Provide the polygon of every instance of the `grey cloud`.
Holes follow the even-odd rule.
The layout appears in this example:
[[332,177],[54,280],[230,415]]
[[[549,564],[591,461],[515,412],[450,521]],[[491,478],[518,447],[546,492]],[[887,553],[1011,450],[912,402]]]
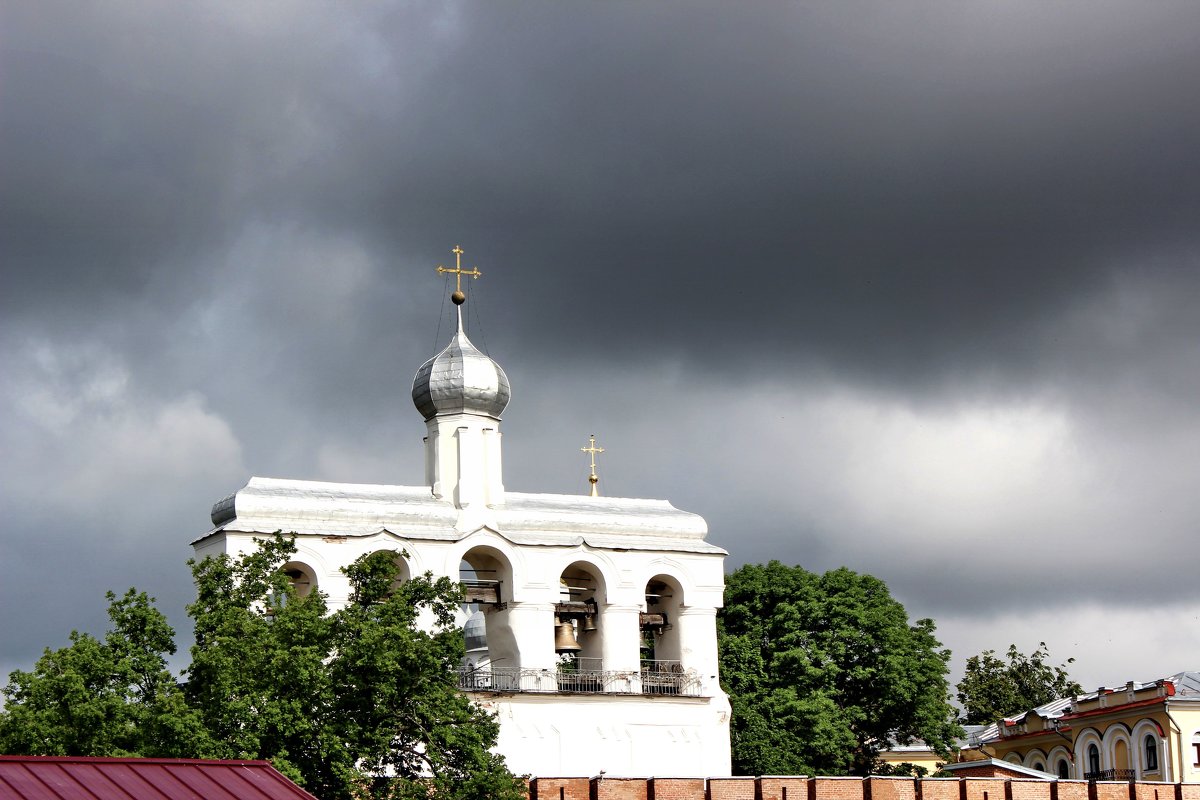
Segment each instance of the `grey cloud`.
[[[416,482],[422,426],[407,400],[411,376],[450,325],[435,267],[459,243],[486,277],[468,286],[471,336],[506,366],[515,390],[506,422],[506,481],[515,490],[578,491],[574,441],[592,431],[613,439],[603,485],[613,493],[663,496],[704,514],[734,563],[767,558],[878,571],[915,607],[981,615],[1085,593],[1101,552],[1135,535],[1168,552],[1193,538],[1188,502],[1197,489],[1188,449],[1197,437],[1197,214],[1200,204],[1195,3],[963,4],[489,4],[31,4],[5,9],[0,50],[0,356],[17,377],[39,383],[29,352],[111,354],[130,386],[106,414],[151,420],[187,399],[224,426],[241,459],[199,458],[155,483],[163,504],[124,506],[122,548],[94,558],[104,579],[75,567],[50,631],[104,588],[157,581],[134,568],[148,562],[178,608],[185,542],[204,527],[208,505],[252,473],[333,479]],[[821,393],[935,427],[968,409],[1051,409],[1069,421],[1080,457],[1062,461],[1066,479],[1043,492],[1005,484],[1013,509],[989,505],[990,527],[970,543],[983,548],[1007,525],[1019,533],[974,569],[927,529],[942,521],[896,500],[898,531],[866,516],[894,455],[864,435],[821,431],[804,402]],[[0,429],[17,480],[7,489],[1,583],[23,597],[53,570],[52,550],[29,541],[86,539],[80,552],[100,554],[113,521],[79,512],[57,485],[73,475],[53,459],[77,458],[79,474],[106,470],[102,414],[85,414],[62,434],[30,437],[5,414]],[[1,635],[7,657],[36,651],[39,613]],[[149,441],[114,493],[145,498]],[[86,391],[86,364],[51,386],[54,399]],[[913,433],[914,461],[946,446]],[[1069,492],[1084,487],[1109,504],[1103,514]],[[1134,583],[1129,604],[1155,602]],[[1033,543],[1062,541],[1032,558]]]

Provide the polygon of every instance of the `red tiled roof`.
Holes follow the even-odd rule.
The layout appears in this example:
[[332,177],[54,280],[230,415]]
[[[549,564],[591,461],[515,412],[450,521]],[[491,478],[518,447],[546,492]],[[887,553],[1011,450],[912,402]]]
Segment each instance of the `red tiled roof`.
[[316,800],[312,796],[277,771],[267,761],[229,761],[186,759],[103,758],[45,756],[0,756],[0,798],[7,800]]

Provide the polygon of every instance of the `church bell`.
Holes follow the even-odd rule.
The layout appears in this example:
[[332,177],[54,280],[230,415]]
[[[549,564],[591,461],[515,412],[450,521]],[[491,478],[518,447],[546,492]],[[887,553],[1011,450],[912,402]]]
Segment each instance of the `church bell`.
[[574,630],[574,625],[569,621],[556,623],[555,638],[555,652],[560,654],[569,653],[576,653],[582,650],[575,637]]
[[594,614],[587,614],[584,618],[583,624],[580,632],[587,633],[597,631],[597,627]]

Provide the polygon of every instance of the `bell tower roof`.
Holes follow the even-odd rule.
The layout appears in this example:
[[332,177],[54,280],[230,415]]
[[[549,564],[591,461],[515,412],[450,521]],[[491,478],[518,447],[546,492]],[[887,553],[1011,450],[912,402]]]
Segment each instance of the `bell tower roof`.
[[457,256],[455,268],[437,266],[437,272],[455,275],[456,288],[451,297],[457,312],[457,331],[447,347],[420,367],[413,380],[412,400],[427,422],[440,415],[467,414],[499,419],[510,399],[511,391],[507,376],[500,366],[471,343],[463,329],[462,308],[467,298],[462,289],[463,275],[477,280],[482,274],[477,268],[465,269],[461,266],[462,248],[456,245],[451,251]]
[[477,349],[470,341],[463,330],[460,310],[458,330],[447,347],[420,367],[415,375],[412,388],[412,399],[417,409],[426,420],[444,414],[473,414],[499,419],[511,397],[510,384],[504,371],[497,363]]

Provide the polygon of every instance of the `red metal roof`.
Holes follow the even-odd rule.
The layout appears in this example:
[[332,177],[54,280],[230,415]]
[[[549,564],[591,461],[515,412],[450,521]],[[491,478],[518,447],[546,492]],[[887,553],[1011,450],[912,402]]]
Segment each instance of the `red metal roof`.
[[103,758],[43,756],[0,756],[0,798],[7,800],[316,800],[313,796],[289,780],[265,761],[229,761],[186,759]]

